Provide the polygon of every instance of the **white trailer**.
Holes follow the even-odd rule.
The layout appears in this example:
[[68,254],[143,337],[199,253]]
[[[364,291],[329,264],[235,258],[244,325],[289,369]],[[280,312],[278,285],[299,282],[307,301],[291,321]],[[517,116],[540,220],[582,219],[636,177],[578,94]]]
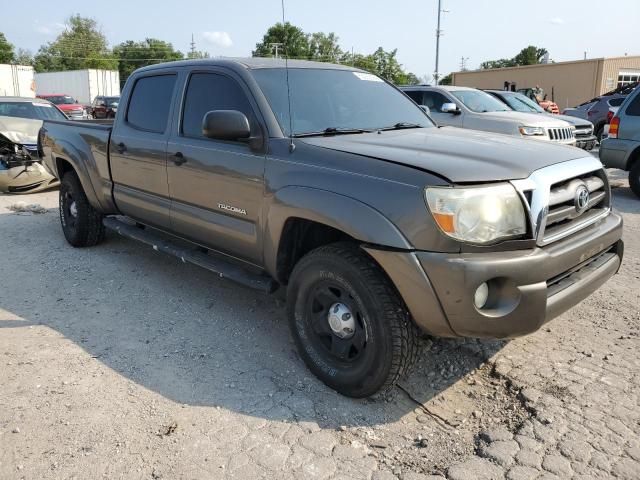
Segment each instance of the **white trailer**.
[[96,96],[120,96],[120,85],[119,72],[110,70],[86,69],[85,70],[39,73],[35,74],[35,83],[37,95],[57,94],[67,94],[73,97],[81,104],[90,105]]
[[34,86],[34,67],[21,65],[0,64],[0,96],[14,96],[34,98],[36,94]]

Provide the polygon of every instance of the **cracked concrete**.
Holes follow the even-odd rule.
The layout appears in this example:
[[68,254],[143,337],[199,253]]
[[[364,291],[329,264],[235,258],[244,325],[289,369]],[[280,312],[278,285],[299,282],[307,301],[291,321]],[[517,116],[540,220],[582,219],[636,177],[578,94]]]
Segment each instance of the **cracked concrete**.
[[640,361],[639,357],[640,203],[620,179],[614,200],[625,219],[626,258],[621,272],[589,299],[531,336],[511,341],[424,340],[422,357],[414,374],[388,395],[359,402],[341,397],[316,380],[299,359],[287,332],[282,299],[254,293],[111,234],[100,247],[79,251],[66,245],[57,222],[57,192],[29,196],[28,202],[41,204],[49,210],[39,215],[16,214],[6,209],[16,198],[0,196],[0,238],[4,249],[0,301],[0,477],[4,479],[87,478],[371,479],[375,480],[617,478],[640,478]]

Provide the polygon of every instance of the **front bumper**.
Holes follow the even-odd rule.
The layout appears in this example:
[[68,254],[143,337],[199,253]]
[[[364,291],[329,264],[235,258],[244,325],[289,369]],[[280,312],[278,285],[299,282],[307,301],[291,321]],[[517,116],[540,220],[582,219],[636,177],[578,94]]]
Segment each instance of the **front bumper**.
[[[396,252],[367,249],[387,273],[400,293],[417,325],[428,333],[439,336],[485,337],[499,338],[514,337],[533,332],[552,319],[574,306],[595,291],[619,269],[623,257],[622,218],[613,212],[600,222],[563,240],[544,247],[517,251],[454,254],[423,252]],[[478,310],[474,304],[474,292],[484,282],[489,282],[490,291],[488,307]]]
[[589,136],[576,136],[576,147],[589,151],[595,148],[597,142],[597,138],[594,134]]

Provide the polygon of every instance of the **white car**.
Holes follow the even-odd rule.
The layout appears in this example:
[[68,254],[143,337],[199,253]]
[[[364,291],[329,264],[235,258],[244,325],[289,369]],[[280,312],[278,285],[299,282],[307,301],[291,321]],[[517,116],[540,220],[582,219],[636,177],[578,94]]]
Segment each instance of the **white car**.
[[519,112],[514,111],[502,102],[486,92],[473,88],[450,86],[417,86],[400,88],[418,104],[429,109],[430,115],[439,125],[486,131],[558,143],[572,146],[576,144],[575,127],[567,122],[550,116]]

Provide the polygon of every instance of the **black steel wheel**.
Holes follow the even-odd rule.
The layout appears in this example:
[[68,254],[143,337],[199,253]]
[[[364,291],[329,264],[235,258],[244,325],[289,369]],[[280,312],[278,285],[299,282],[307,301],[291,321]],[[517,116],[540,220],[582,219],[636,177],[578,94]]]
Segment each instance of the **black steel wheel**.
[[76,173],[68,170],[64,175],[61,182],[59,194],[59,211],[62,228],[66,239],[73,247],[87,247],[96,245],[104,239],[104,227],[102,223],[102,214],[95,210],[88,200]]
[[418,332],[394,287],[381,269],[357,244],[338,243],[316,249],[301,259],[293,270],[288,287],[288,315],[291,331],[301,356],[311,371],[326,384],[340,393],[352,397],[366,397],[391,388],[401,376],[407,373],[415,361],[418,350]]

